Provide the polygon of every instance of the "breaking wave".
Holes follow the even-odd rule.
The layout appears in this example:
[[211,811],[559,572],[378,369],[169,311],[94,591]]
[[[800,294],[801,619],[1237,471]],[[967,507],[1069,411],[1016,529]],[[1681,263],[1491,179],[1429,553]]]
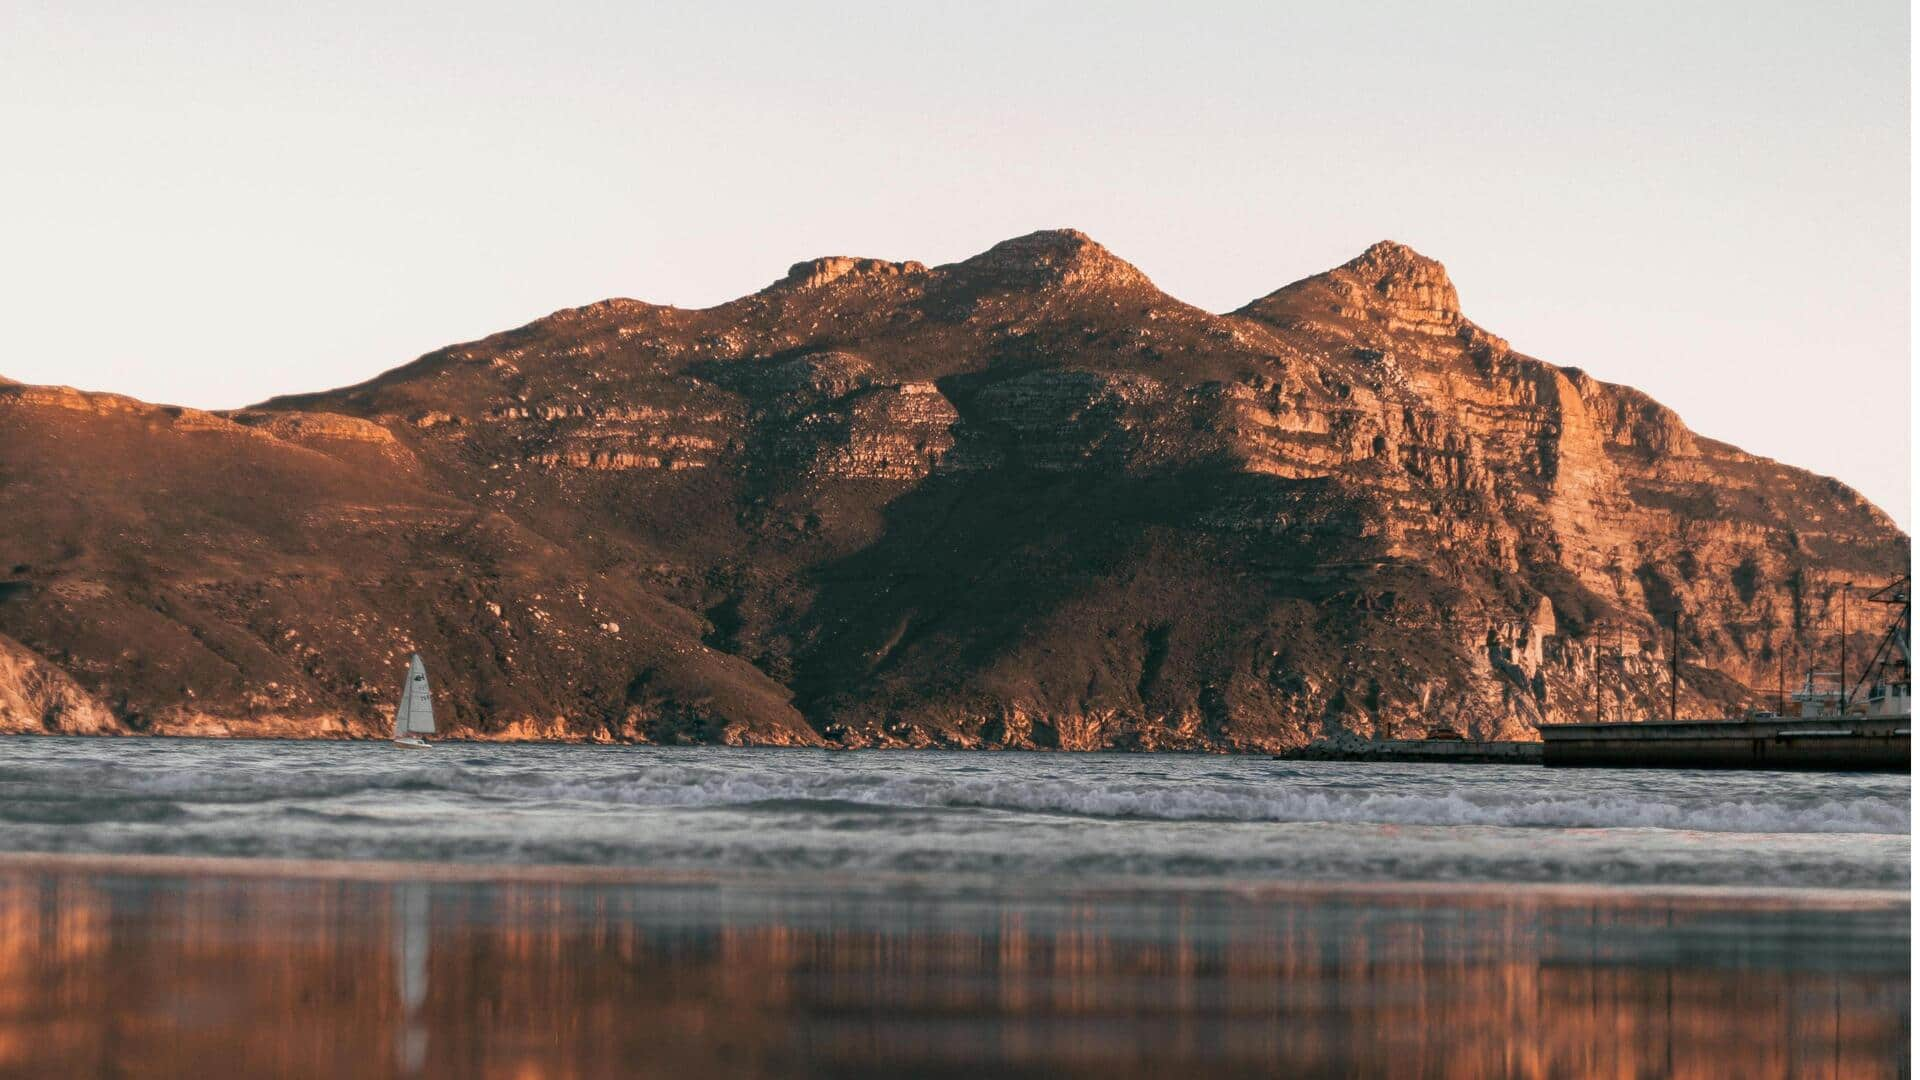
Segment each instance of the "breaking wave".
[[1373,783],[1330,782],[1325,775],[1276,769],[1273,774],[1225,781],[1218,772],[1139,776],[1111,765],[1079,778],[1071,766],[997,771],[933,768],[923,761],[885,769],[809,761],[793,768],[764,753],[736,766],[635,762],[624,768],[597,760],[589,770],[497,764],[376,764],[256,772],[230,768],[144,772],[55,764],[31,777],[0,780],[0,821],[166,820],[181,813],[179,803],[216,807],[266,803],[325,803],[376,794],[444,794],[504,804],[569,804],[575,812],[646,808],[838,813],[862,810],[1003,812],[1070,816],[1111,821],[1358,824],[1583,829],[1654,829],[1704,832],[1904,834],[1910,832],[1910,804],[1903,790],[1851,791],[1833,778],[1778,784],[1682,774],[1614,774],[1484,773],[1454,785],[1438,779],[1443,772],[1379,776]]
[[[1904,800],[1877,798],[1672,799],[1649,795],[1563,793],[1543,790],[1411,793],[1294,786],[1278,780],[1268,788],[1243,785],[1113,787],[1071,782],[1029,783],[996,779],[796,778],[714,773],[576,783],[514,784],[518,796],[617,805],[676,807],[747,807],[769,805],[791,810],[810,803],[824,810],[851,805],[903,809],[962,809],[1057,814],[1118,820],[1486,826],[1570,828],[1636,828],[1745,833],[1905,833],[1910,831],[1910,808]],[[461,776],[450,781],[455,788],[499,792],[498,786],[481,778]]]

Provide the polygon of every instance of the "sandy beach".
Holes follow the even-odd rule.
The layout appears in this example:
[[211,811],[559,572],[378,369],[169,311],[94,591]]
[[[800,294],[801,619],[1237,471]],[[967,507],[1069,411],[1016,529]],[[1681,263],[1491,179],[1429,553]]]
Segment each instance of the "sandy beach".
[[1895,892],[1784,896],[1726,890],[1265,888],[967,887],[712,875],[601,874],[523,866],[497,876],[483,868],[41,856],[0,860],[0,1070],[9,1075],[291,1075],[295,1076],[898,1075],[1268,1075],[1277,1061],[1308,1075],[1895,1076],[1906,1049],[1908,900]]

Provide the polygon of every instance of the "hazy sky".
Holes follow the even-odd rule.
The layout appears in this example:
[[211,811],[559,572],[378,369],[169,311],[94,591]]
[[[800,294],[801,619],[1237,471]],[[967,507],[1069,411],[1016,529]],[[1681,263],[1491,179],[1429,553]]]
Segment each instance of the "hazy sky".
[[111,5],[0,2],[0,375],[214,408],[357,381],[432,349],[610,295],[702,307],[761,287],[798,260],[831,253],[949,262],[1036,227],[1078,226],[1185,300],[1222,311],[1393,237],[1447,264],[1470,316],[1531,354],[1648,390],[1705,434],[1841,478],[1909,521],[1908,13],[1904,2],[1013,4],[462,4]]

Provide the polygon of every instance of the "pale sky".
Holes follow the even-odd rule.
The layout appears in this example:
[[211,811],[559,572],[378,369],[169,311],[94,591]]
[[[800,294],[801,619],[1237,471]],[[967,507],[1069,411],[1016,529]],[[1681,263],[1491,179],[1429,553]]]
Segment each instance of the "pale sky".
[[1037,4],[498,4],[60,4],[8,0],[0,5],[0,375],[212,408],[355,382],[426,352],[611,295],[701,307],[760,288],[798,260],[832,253],[949,262],[1035,228],[1077,226],[1189,303],[1224,311],[1392,237],[1446,263],[1471,317],[1527,353],[1649,391],[1702,433],[1845,480],[1909,523],[1909,14],[1903,2]]

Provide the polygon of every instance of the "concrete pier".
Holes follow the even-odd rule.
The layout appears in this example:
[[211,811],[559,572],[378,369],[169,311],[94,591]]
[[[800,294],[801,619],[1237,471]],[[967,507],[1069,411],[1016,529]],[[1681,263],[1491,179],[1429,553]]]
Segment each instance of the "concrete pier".
[[1539,727],[1546,766],[1656,768],[1708,768],[1907,772],[1911,770],[1910,717],[1820,717],[1714,721],[1556,724]]
[[1410,762],[1478,764],[1540,764],[1542,760],[1542,743],[1529,741],[1430,740],[1380,740],[1366,741],[1320,742],[1273,756],[1278,760]]

